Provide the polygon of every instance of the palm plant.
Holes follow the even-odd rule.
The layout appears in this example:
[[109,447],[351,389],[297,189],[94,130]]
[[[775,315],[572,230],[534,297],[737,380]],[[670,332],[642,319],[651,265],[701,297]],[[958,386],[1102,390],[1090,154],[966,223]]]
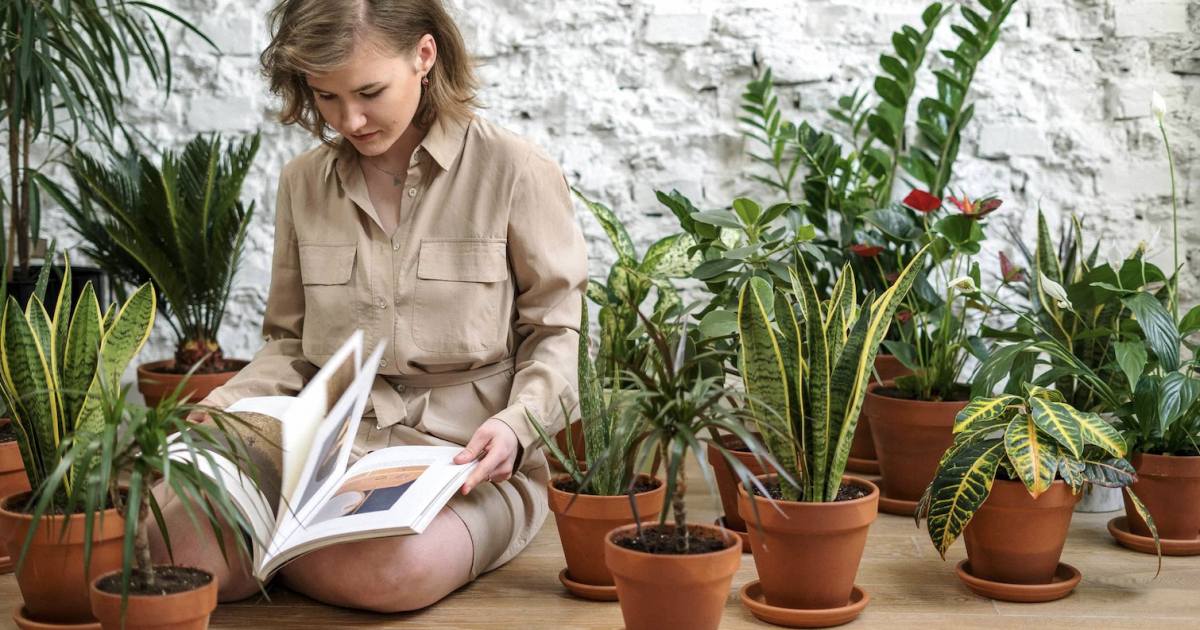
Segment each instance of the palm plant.
[[23,309],[12,296],[4,307],[0,341],[0,393],[12,419],[26,473],[32,486],[44,488],[55,508],[62,509],[78,478],[88,470],[75,466],[56,473],[63,465],[63,445],[72,438],[85,442],[100,433],[103,420],[99,394],[105,382],[116,382],[148,338],[155,313],[155,293],[151,285],[140,286],[121,307],[110,306],[107,312],[102,312],[90,282],[85,286],[78,304],[72,309],[69,259],[52,320],[36,294]]
[[124,83],[130,77],[133,60],[141,60],[155,86],[165,83],[167,95],[171,92],[172,72],[168,42],[159,19],[179,24],[215,48],[214,44],[189,22],[164,7],[145,0],[38,0],[6,3],[0,11],[0,29],[3,33],[0,49],[0,76],[6,77],[0,93],[0,105],[7,127],[9,190],[0,192],[9,207],[9,229],[0,231],[0,252],[10,269],[14,255],[6,239],[10,233],[14,239],[16,257],[22,272],[28,269],[34,243],[40,231],[41,201],[36,181],[45,181],[33,157],[48,149],[51,158],[84,137],[107,145],[116,130],[129,135],[117,113],[125,97]]
[[203,360],[198,372],[220,372],[228,369],[217,339],[230,290],[241,256],[246,234],[256,204],[240,200],[241,188],[259,147],[260,137],[258,133],[239,142],[223,144],[220,137],[199,135],[189,142],[180,153],[164,152],[161,169],[136,150],[106,166],[86,154],[76,153],[69,167],[79,192],[79,200],[71,199],[60,187],[48,182],[47,190],[65,207],[75,229],[88,243],[82,250],[120,282],[133,287],[150,280],[159,288],[170,325],[176,335],[175,372],[185,372]]
[[1126,459],[1127,445],[1119,432],[1096,414],[1082,412],[1067,404],[1061,393],[1027,384],[1024,394],[975,399],[956,416],[954,445],[942,456],[934,479],[921,499],[915,518],[927,518],[930,539],[943,557],[987,498],[999,472],[1010,480],[1020,480],[1035,500],[1057,480],[1062,478],[1077,495],[1088,484],[1124,489],[1152,532],[1157,532],[1148,511],[1129,486],[1137,480],[1136,471]]
[[824,502],[836,500],[876,354],[898,307],[915,280],[926,249],[922,249],[889,289],[877,298],[869,294],[864,304],[859,304],[852,271],[844,267],[828,302],[822,302],[806,265],[791,273],[792,291],[775,290],[761,277],[752,278],[741,290],[738,317],[741,345],[741,372],[749,397],[747,408],[769,452],[798,483],[780,485],[784,500]]

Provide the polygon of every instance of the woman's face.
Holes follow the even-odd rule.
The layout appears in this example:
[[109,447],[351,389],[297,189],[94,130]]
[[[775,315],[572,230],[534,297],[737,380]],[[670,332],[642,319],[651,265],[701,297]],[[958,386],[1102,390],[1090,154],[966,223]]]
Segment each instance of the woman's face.
[[389,149],[411,124],[420,100],[422,78],[426,75],[436,59],[436,45],[431,35],[424,35],[413,53],[397,54],[382,45],[376,44],[369,38],[357,46],[344,66],[328,73],[308,75],[307,79],[319,111],[326,122],[350,142],[364,156],[377,156]]

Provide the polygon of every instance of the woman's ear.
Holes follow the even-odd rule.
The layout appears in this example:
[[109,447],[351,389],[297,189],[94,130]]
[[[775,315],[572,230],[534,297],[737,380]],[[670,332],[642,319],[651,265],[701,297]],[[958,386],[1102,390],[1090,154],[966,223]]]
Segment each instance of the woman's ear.
[[416,62],[417,66],[416,70],[418,74],[424,75],[430,72],[436,60],[437,54],[437,48],[436,41],[431,34],[425,34],[418,43],[417,49]]

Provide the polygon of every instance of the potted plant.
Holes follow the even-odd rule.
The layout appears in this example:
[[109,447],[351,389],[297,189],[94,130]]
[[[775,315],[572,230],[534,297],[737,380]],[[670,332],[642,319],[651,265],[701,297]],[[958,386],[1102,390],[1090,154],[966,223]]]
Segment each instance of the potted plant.
[[[765,280],[755,277],[741,290],[739,314],[740,340],[743,349],[741,371],[755,424],[769,452],[796,483],[776,475],[761,476],[767,491],[755,496],[750,488],[739,488],[739,511],[745,520],[757,516],[758,524],[749,528],[749,539],[760,579],[742,588],[741,599],[753,614],[765,620],[806,627],[834,626],[854,620],[870,599],[854,582],[870,524],[876,519],[879,491],[871,482],[843,475],[875,357],[898,307],[915,280],[925,253],[923,249],[886,292],[859,305],[852,272],[845,266],[828,303],[819,298],[809,270],[804,265],[792,275],[792,291],[773,290]],[[770,499],[775,498],[775,509],[768,509]]]
[[[620,397],[610,397],[606,403],[596,368],[588,351],[588,311],[585,303],[582,309],[578,365],[580,429],[584,436],[582,450],[577,451],[570,423],[566,429],[565,446],[561,447],[551,440],[542,425],[527,411],[529,421],[549,451],[564,466],[565,472],[548,482],[549,509],[553,512],[567,565],[558,578],[570,592],[582,598],[603,601],[616,601],[617,595],[612,576],[604,562],[604,537],[612,528],[642,520],[656,520],[662,507],[665,488],[660,479],[637,473],[627,464],[625,455],[637,431]],[[572,417],[564,407],[564,417]]]
[[217,339],[233,279],[239,264],[247,230],[255,205],[240,201],[241,187],[260,145],[258,133],[239,142],[223,144],[219,136],[198,135],[179,152],[163,152],[161,169],[136,150],[106,166],[86,154],[75,153],[69,167],[80,195],[76,201],[52,183],[46,188],[65,208],[75,230],[88,241],[82,250],[123,286],[137,286],[149,281],[157,287],[177,342],[173,359],[143,364],[138,367],[139,389],[151,407],[190,373],[186,394],[198,401],[234,376],[248,361],[226,358]]
[[971,590],[988,597],[1021,602],[1049,601],[1067,596],[1080,580],[1079,570],[1059,562],[1073,512],[1083,488],[1089,484],[1125,488],[1126,496],[1154,527],[1145,507],[1129,486],[1137,479],[1134,468],[1124,457],[1128,448],[1120,433],[1096,414],[1082,412],[1070,406],[1059,392],[1027,384],[1023,397],[1009,394],[993,398],[976,398],[956,416],[954,444],[940,460],[935,477],[923,495],[917,517],[927,519],[929,536],[942,557],[958,536],[965,534],[968,558],[958,564],[957,574]]
[[[29,492],[13,494],[0,499],[0,531],[9,532],[8,551],[11,556],[25,549],[15,575],[26,605],[17,614],[18,623],[71,624],[92,621],[86,576],[120,567],[121,514],[103,502],[80,504],[69,499],[71,488],[90,474],[85,462],[64,466],[62,446],[69,437],[82,442],[94,439],[102,429],[98,391],[104,381],[115,383],[149,336],[155,308],[154,288],[146,284],[133,293],[123,306],[101,311],[91,284],[85,284],[80,302],[72,306],[69,260],[53,318],[49,317],[38,296],[32,296],[24,310],[11,295],[6,302],[0,334],[0,391],[17,431],[17,439],[28,480],[44,500],[39,519],[33,515]],[[84,527],[84,516],[100,511],[94,527]],[[84,541],[90,542],[90,554],[84,554]]]
[[[639,388],[630,395],[638,426],[625,454],[628,466],[641,471],[655,456],[666,470],[664,502],[658,519],[616,528],[605,536],[605,562],[613,576],[626,627],[632,630],[666,628],[718,629],[732,578],[741,563],[740,539],[731,532],[714,526],[688,523],[685,499],[687,484],[683,463],[689,452],[699,458],[702,470],[706,470],[703,443],[712,444],[720,432],[735,434],[768,464],[775,463],[744,426],[745,406],[724,404],[737,393],[725,386],[722,366],[729,353],[714,348],[714,342],[677,323],[665,331],[645,316],[639,316],[652,345],[645,364],[628,366],[629,376]],[[737,459],[725,454],[727,462],[745,484],[757,483]],[[684,308],[679,316],[681,322],[690,310]]]
[[[6,68],[0,102],[6,134],[8,163],[7,226],[0,230],[0,248],[13,294],[23,306],[32,294],[41,270],[30,259],[40,256],[39,238],[42,210],[41,185],[47,181],[42,170],[66,149],[85,139],[110,147],[113,135],[131,136],[119,117],[133,60],[140,60],[154,86],[166,84],[166,95],[170,93],[172,72],[168,40],[161,36],[165,22],[175,22],[215,47],[212,42],[181,16],[153,2],[71,0],[57,3],[20,3],[9,5],[0,17],[6,36],[0,50],[0,67]],[[75,266],[73,276],[92,281],[94,291],[100,290],[102,276],[97,268]],[[79,282],[72,299],[77,302],[84,282]],[[47,255],[45,264],[50,266],[53,257]]]

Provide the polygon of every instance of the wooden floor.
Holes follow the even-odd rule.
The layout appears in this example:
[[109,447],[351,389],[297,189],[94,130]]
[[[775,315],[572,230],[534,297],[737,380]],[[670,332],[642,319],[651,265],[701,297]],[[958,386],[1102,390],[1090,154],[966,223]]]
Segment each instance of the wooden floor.
[[[862,628],[1054,628],[1200,628],[1200,558],[1164,558],[1162,574],[1155,580],[1155,558],[1118,547],[1105,530],[1105,523],[1116,514],[1076,514],[1062,560],[1082,570],[1084,580],[1067,599],[1045,604],[1016,604],[992,601],[972,594],[954,576],[954,565],[966,554],[960,541],[942,561],[922,530],[915,529],[912,519],[881,514],[872,527],[857,581],[873,598],[864,613],[849,627]],[[270,590],[271,602],[252,600],[218,607],[210,627],[247,629],[394,628],[619,628],[623,625],[618,603],[592,603],[570,597],[556,579],[564,565],[552,515],[529,548],[509,564],[483,577],[427,610],[401,615],[374,615],[325,606],[276,586]],[[747,553],[733,581],[721,628],[772,628],[752,617],[737,598],[738,589],[756,576],[752,557]],[[720,510],[719,502],[702,484],[694,467],[689,502],[695,514],[711,520]],[[12,575],[0,576],[0,604],[10,610],[21,601]]]

